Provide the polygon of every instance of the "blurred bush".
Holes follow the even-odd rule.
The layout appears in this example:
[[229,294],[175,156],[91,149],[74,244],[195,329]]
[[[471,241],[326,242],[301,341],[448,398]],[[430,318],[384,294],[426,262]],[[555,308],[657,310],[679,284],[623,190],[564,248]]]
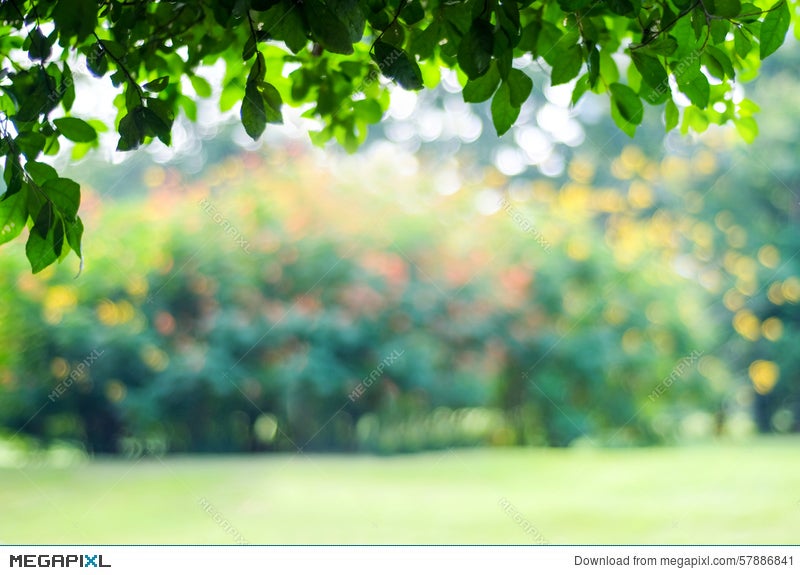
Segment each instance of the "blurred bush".
[[396,165],[416,161],[377,151],[324,169],[309,156],[264,158],[252,153],[231,157],[189,181],[167,168],[153,166],[144,175],[145,194],[100,204],[96,192],[84,191],[90,234],[85,248],[86,268],[77,279],[66,264],[32,276],[13,246],[0,256],[0,427],[45,441],[78,441],[90,451],[115,453],[289,450],[365,450],[386,453],[471,445],[569,445],[579,439],[622,445],[676,440],[690,421],[720,421],[721,398],[733,392],[727,371],[700,369],[711,361],[719,328],[706,312],[710,294],[676,267],[678,223],[642,200],[642,193],[592,186],[587,177],[557,189],[543,180],[512,185],[490,167],[462,184],[458,194],[438,193],[439,180]]

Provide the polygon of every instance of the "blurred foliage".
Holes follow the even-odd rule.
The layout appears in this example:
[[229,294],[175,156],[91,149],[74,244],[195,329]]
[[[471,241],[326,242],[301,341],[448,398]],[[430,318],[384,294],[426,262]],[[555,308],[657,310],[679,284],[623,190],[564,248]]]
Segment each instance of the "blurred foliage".
[[[709,302],[707,291],[669,265],[679,254],[680,221],[661,211],[652,214],[633,183],[629,191],[590,185],[592,166],[574,166],[575,180],[558,188],[546,180],[511,185],[495,168],[480,170],[454,194],[438,194],[438,181],[414,157],[378,146],[369,155],[325,169],[309,155],[235,155],[188,182],[172,169],[153,166],[144,173],[147,194],[102,205],[90,190],[84,203],[98,239],[87,242],[88,268],[77,280],[60,267],[31,277],[13,249],[2,255],[0,279],[0,422],[7,430],[50,440],[73,440],[96,452],[229,451],[314,449],[393,452],[463,445],[568,445],[579,439],[621,445],[674,440],[720,419],[721,398],[733,391],[725,372],[704,376],[718,329],[705,310]],[[703,357],[664,389],[664,382],[687,357],[700,353]]]
[[[735,126],[713,127],[700,137],[664,136],[660,119],[655,113],[645,119],[634,143],[614,132],[613,122],[603,113],[602,102],[591,98],[569,111],[559,104],[564,95],[545,83],[523,110],[526,121],[498,144],[486,130],[490,110],[478,110],[477,127],[466,139],[454,132],[447,116],[456,116],[463,126],[474,122],[453,104],[455,96],[442,91],[418,107],[422,112],[384,123],[384,135],[423,156],[446,163],[456,152],[463,166],[497,167],[508,175],[513,187],[544,176],[562,191],[569,182],[591,183],[594,190],[609,187],[625,191],[638,212],[623,217],[638,226],[655,225],[675,247],[670,267],[704,287],[711,298],[707,312],[718,327],[717,340],[709,351],[716,356],[700,362],[698,367],[712,379],[730,379],[730,393],[723,398],[719,413],[745,426],[740,410],[745,406],[753,412],[760,431],[800,431],[800,383],[797,352],[798,318],[797,282],[800,277],[798,221],[800,217],[800,182],[796,165],[797,126],[792,111],[799,107],[797,77],[790,72],[800,66],[800,52],[795,44],[764,63],[759,80],[735,95],[763,103],[763,109],[751,108],[759,114],[762,133],[754,146],[742,145]],[[607,198],[596,194],[588,203],[600,207],[608,204]],[[545,79],[533,77],[538,87]]]
[[[417,155],[375,141],[361,157],[322,161],[293,144],[262,154],[231,155],[221,144],[206,144],[203,155],[221,160],[201,173],[183,177],[173,168],[139,162],[120,165],[115,202],[102,202],[92,188],[84,194],[84,208],[99,237],[87,241],[88,269],[77,280],[64,268],[29,276],[14,245],[0,257],[0,426],[27,445],[36,439],[58,451],[70,442],[92,450],[138,454],[145,451],[360,450],[388,453],[471,445],[568,445],[587,441],[616,445],[674,441],[711,434],[741,435],[751,428],[782,433],[800,430],[800,365],[796,351],[800,322],[800,189],[793,145],[800,135],[785,114],[799,105],[794,75],[800,53],[788,50],[754,87],[751,99],[766,102],[758,146],[742,146],[734,129],[711,129],[702,139],[662,137],[656,117],[645,121],[636,143],[609,135],[610,119],[581,123],[580,132],[590,145],[565,144],[545,125],[519,127],[519,154],[528,154],[531,134],[548,144],[526,170],[504,175],[501,147],[488,146],[487,137],[454,146],[444,138],[425,143]],[[557,107],[543,99],[536,118],[551,117]],[[96,171],[97,182],[105,182],[100,165],[85,163],[75,169]]]
[[[71,114],[77,98],[76,77],[108,78],[113,86],[118,151],[130,151],[155,140],[171,146],[175,120],[180,114],[197,121],[197,99],[215,96],[222,112],[238,107],[242,126],[251,139],[259,139],[269,124],[283,123],[285,103],[302,109],[304,116],[319,122],[310,139],[319,145],[334,140],[352,152],[365,141],[370,125],[381,121],[390,101],[387,78],[407,91],[436,87],[444,70],[455,71],[466,103],[490,102],[492,125],[499,136],[511,130],[533,90],[530,68],[546,66],[551,85],[568,85],[575,103],[591,92],[608,96],[608,113],[621,130],[632,136],[644,119],[645,104],[663,111],[665,128],[702,132],[711,124],[733,123],[743,138],[751,142],[758,132],[752,101],[735,97],[734,86],[757,76],[761,62],[781,46],[798,15],[795,0],[640,1],[546,0],[531,1],[436,0],[228,0],[194,3],[132,0],[11,0],[0,5],[0,156],[4,156],[4,192],[0,201],[0,244],[13,240],[27,228],[26,255],[35,274],[74,251],[81,258],[81,191],[78,182],[61,176],[40,159],[58,154],[62,144],[69,141],[75,158],[98,145],[99,133],[109,129],[99,118],[82,119]],[[211,65],[225,70],[217,90],[208,79]]]
[[[690,277],[705,287],[714,300],[708,311],[721,328],[714,350],[717,360],[700,364],[708,376],[721,377],[726,371],[733,382],[732,393],[723,399],[722,412],[729,412],[738,405],[750,404],[759,431],[787,433],[800,431],[800,357],[797,353],[800,321],[800,177],[796,164],[795,143],[800,134],[792,113],[800,104],[797,94],[797,78],[790,72],[800,64],[800,52],[796,49],[781,52],[765,65],[760,79],[748,88],[747,96],[763,104],[763,109],[753,108],[760,115],[761,134],[754,146],[742,146],[735,129],[715,128],[700,138],[661,137],[656,126],[648,126],[637,147],[613,142],[604,149],[588,145],[576,150],[573,159],[587,153],[598,166],[598,182],[631,181],[631,191],[653,212],[672,215],[677,227],[676,241],[681,255],[674,264],[682,275]],[[608,122],[587,128],[587,140],[597,142],[609,129]],[[618,160],[602,162],[618,152]],[[752,389],[752,400],[743,391]],[[643,189],[636,181],[648,182]]]

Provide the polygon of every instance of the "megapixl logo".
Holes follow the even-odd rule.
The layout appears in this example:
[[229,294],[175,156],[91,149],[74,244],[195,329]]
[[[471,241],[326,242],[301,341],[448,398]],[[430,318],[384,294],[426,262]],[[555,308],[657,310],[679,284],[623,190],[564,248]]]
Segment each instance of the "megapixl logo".
[[110,563],[105,563],[102,555],[77,554],[63,555],[55,554],[21,555],[10,555],[10,567],[24,567],[28,568],[45,567],[111,567]]

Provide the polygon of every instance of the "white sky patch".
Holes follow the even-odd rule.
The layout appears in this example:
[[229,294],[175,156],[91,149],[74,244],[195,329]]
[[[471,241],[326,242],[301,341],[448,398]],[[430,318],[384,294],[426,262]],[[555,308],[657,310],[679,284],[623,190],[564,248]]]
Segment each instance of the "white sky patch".
[[529,164],[534,165],[539,164],[548,158],[553,149],[553,145],[551,141],[544,132],[535,126],[525,125],[514,130],[514,139],[525,155]]
[[404,120],[410,118],[416,109],[418,98],[416,93],[411,91],[407,91],[400,88],[395,88],[391,90],[391,101],[388,112],[389,116],[396,120]]
[[462,87],[458,80],[456,72],[450,69],[441,69],[441,85],[447,92],[455,94],[460,94],[462,90]]
[[487,188],[479,191],[476,196],[475,201],[475,206],[479,213],[483,215],[490,215],[498,211],[501,207],[502,195],[497,189]]
[[457,125],[457,133],[459,138],[465,143],[470,143],[478,140],[482,134],[483,124],[480,118],[476,114],[468,113],[459,116],[455,118]]
[[580,117],[581,121],[590,124],[596,124],[605,118],[609,112],[609,107],[608,100],[602,100],[596,95],[589,92],[584,95],[573,109],[576,116]]
[[572,95],[576,83],[575,79],[565,84],[562,84],[555,86],[550,85],[548,81],[543,90],[546,99],[552,104],[565,109],[569,107],[571,103]]
[[462,97],[460,95],[456,97],[450,96],[445,98],[443,103],[445,111],[449,114],[463,114],[471,112],[471,105],[464,102]]
[[565,129],[570,120],[570,116],[569,111],[562,107],[557,106],[547,101],[538,111],[536,117],[538,126],[551,134],[556,135],[561,131]]
[[431,142],[439,139],[443,131],[443,113],[437,109],[425,109],[417,113],[415,117],[415,124],[420,138],[425,142]]
[[506,145],[502,145],[495,150],[494,157],[494,164],[500,172],[507,176],[515,176],[524,172],[528,167],[528,163],[524,153],[519,150],[519,148]]
[[401,143],[409,142],[417,138],[417,132],[413,125],[407,122],[400,122],[396,123],[388,123],[385,127],[385,133],[390,142]]
[[574,119],[570,118],[562,129],[557,133],[553,135],[557,141],[561,142],[570,147],[576,147],[582,144],[585,139],[585,133],[581,124]]
[[462,184],[461,179],[458,173],[458,165],[454,160],[452,166],[438,173],[435,177],[435,188],[440,195],[444,195],[446,196],[454,194],[460,190]]
[[565,168],[565,161],[563,156],[559,153],[553,152],[546,160],[539,165],[539,170],[544,176],[551,177],[556,177],[561,175]]

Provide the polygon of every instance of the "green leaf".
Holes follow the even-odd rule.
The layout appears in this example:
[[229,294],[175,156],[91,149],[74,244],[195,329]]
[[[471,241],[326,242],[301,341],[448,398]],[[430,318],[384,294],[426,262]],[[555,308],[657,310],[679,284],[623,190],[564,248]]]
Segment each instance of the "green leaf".
[[130,111],[142,105],[142,95],[139,90],[137,86],[133,84],[129,84],[125,90],[124,94],[125,98],[125,105],[127,110]]
[[589,89],[590,87],[588,74],[584,74],[579,78],[574,87],[571,99],[571,103],[574,107]]
[[701,58],[701,62],[706,68],[711,76],[720,80],[724,79],[725,75],[724,69],[717,59],[706,49]]
[[531,93],[533,88],[533,82],[531,78],[521,70],[512,68],[506,81],[509,87],[511,105],[515,107],[520,107],[527,100]]
[[412,0],[406,4],[400,15],[400,19],[406,24],[410,26],[422,21],[425,17],[425,11],[420,1],[418,0]]
[[25,156],[29,160],[35,159],[41,152],[43,150],[46,143],[46,138],[39,132],[24,131],[17,136],[14,141],[16,145]]
[[63,67],[59,90],[62,105],[66,111],[70,111],[75,99],[74,79],[70,69],[66,62],[64,62]]
[[553,66],[561,51],[561,46],[569,43],[561,41],[565,36],[561,29],[548,21],[543,20],[537,38],[537,52],[549,65]]
[[409,49],[412,53],[418,55],[423,61],[432,57],[437,46],[441,38],[441,22],[435,21],[430,24],[422,31],[415,30],[412,34],[412,38]]
[[693,105],[685,108],[684,112],[683,121],[681,125],[681,133],[688,133],[690,128],[697,133],[703,133],[707,128],[709,123],[704,111]]
[[53,251],[57,257],[62,255],[65,235],[64,230],[64,222],[59,216],[55,220],[54,225],[51,231],[53,240]]
[[78,143],[73,146],[71,153],[71,158],[76,161],[82,159],[85,155],[97,146],[90,144],[84,144]]
[[22,188],[24,180],[23,175],[23,171],[20,164],[20,159],[18,155],[13,155],[10,154],[6,156],[4,172],[4,180],[6,184],[6,191],[3,197],[7,198],[19,192]]
[[696,39],[698,40],[707,35],[708,21],[705,13],[699,5],[692,11],[691,18],[692,28]]
[[[345,26],[349,34],[349,39],[352,44],[358,43],[363,38],[366,22],[364,14],[358,0],[327,0],[328,7],[339,19]],[[406,9],[402,10],[405,15],[411,5],[406,5]]]
[[67,45],[64,40],[76,36],[79,43],[91,35],[97,25],[98,3],[94,0],[58,0],[52,12],[52,17],[55,22],[63,46]]
[[734,18],[740,14],[742,8],[740,0],[706,0],[706,8],[710,14],[724,18]]
[[51,44],[41,31],[40,27],[36,26],[28,35],[28,55],[31,60],[36,60],[45,61],[50,57],[51,51]]
[[65,233],[66,239],[69,245],[82,260],[82,238],[84,227],[80,217],[78,217],[72,222],[65,222]]
[[786,0],[779,0],[770,10],[766,15],[761,25],[759,40],[760,40],[760,59],[764,59],[776,51],[784,42],[791,20],[791,15]]
[[724,75],[731,79],[735,79],[735,71],[729,56],[722,50],[715,46],[710,45],[705,47],[705,53],[714,58],[719,65]]
[[178,96],[178,102],[180,106],[183,110],[187,118],[193,122],[197,122],[197,107],[196,103],[194,99],[184,95]]
[[607,4],[610,10],[615,13],[619,15],[624,16],[628,15],[634,11],[634,7],[631,0],[607,0]]
[[693,76],[688,81],[684,78],[678,78],[677,81],[680,91],[684,93],[694,105],[701,109],[708,107],[710,92],[710,86],[707,78],[702,72]]
[[108,62],[105,51],[99,43],[94,45],[90,52],[86,56],[86,61],[87,69],[96,77],[103,77],[108,70]]
[[45,201],[41,206],[33,223],[31,231],[37,233],[39,236],[44,238],[52,227],[54,223],[56,216],[52,203]]
[[91,142],[97,139],[97,133],[95,129],[85,121],[78,118],[67,117],[56,119],[53,122],[61,134],[68,139],[74,142]]
[[237,80],[234,80],[224,86],[221,92],[219,105],[222,112],[230,111],[236,104],[240,104],[244,97],[244,89]]
[[58,154],[60,150],[59,138],[57,134],[48,138],[45,146],[43,152],[46,155],[50,156],[54,156]]
[[6,195],[0,197],[0,244],[3,244],[16,238],[24,228],[28,218],[27,203],[28,186],[26,184],[19,192],[10,196]]
[[407,90],[420,90],[423,86],[422,75],[419,66],[414,58],[401,49],[379,40],[374,46],[373,59],[377,64],[383,74],[396,82],[402,87]]
[[665,121],[666,131],[668,132],[674,129],[678,125],[679,117],[679,112],[677,106],[671,98],[666,102],[665,109]]
[[31,265],[33,274],[37,273],[56,261],[62,250],[64,233],[62,221],[53,214],[50,204],[46,203],[38,214],[33,227],[30,231],[25,250],[27,258]]
[[637,126],[623,118],[618,107],[612,98],[610,109],[610,114],[612,119],[621,130],[630,137],[634,137]]
[[245,95],[242,101],[240,113],[241,120],[247,134],[254,140],[258,140],[266,128],[267,120],[264,101],[256,83],[248,83],[245,91]]
[[25,170],[38,186],[42,186],[48,181],[59,177],[55,169],[49,165],[44,163],[33,161],[28,161],[25,166]]
[[584,8],[588,6],[593,0],[558,0],[558,4],[564,12],[575,12]]
[[619,80],[619,70],[617,64],[606,49],[600,52],[600,76],[606,84],[610,84]]
[[296,54],[305,47],[308,42],[307,31],[308,26],[304,20],[302,11],[296,9],[297,5],[291,0],[282,0],[277,19],[273,25],[268,28],[275,37],[282,39],[289,49]]
[[634,52],[630,55],[635,66],[640,73],[644,82],[652,88],[660,91],[664,86],[668,86],[668,74],[658,59],[648,55]]
[[144,139],[144,135],[143,131],[136,121],[135,116],[136,108],[127,114],[120,120],[118,130],[120,137],[117,146],[117,151],[129,151],[138,148]]
[[190,81],[193,88],[199,97],[203,97],[204,98],[212,96],[212,88],[209,82],[200,76],[192,75],[190,77]]
[[740,58],[746,58],[752,47],[752,42],[739,27],[734,27],[733,34],[734,32],[734,44],[736,52]]
[[491,107],[492,120],[498,136],[501,136],[511,128],[516,120],[520,112],[520,107],[511,105],[511,93],[509,85],[505,82],[503,82],[492,98]]
[[257,11],[265,11],[277,4],[280,3],[280,0],[249,0],[250,9]]
[[[155,131],[156,135],[162,134],[169,141],[171,128],[173,124],[175,115],[175,111],[172,104],[164,100],[153,98],[146,98],[147,109],[157,116],[163,126],[158,126],[152,118],[147,121],[151,123],[151,128]],[[165,139],[158,136],[163,141]],[[190,100],[190,99],[185,96],[183,97]]]
[[579,74],[583,63],[582,51],[578,45],[573,45],[563,50],[559,50],[554,58],[551,76],[551,85],[555,86],[569,82]]
[[498,71],[496,65],[492,64],[487,72],[482,76],[474,80],[468,80],[463,89],[462,94],[464,101],[470,103],[478,103],[486,101],[494,94],[500,82],[500,76]]
[[470,79],[476,79],[487,72],[491,63],[494,44],[493,32],[490,24],[483,20],[474,20],[467,33],[461,40],[458,50],[457,60],[460,67]]
[[72,221],[76,218],[80,202],[80,185],[73,180],[66,178],[49,179],[41,188],[48,198],[52,201],[54,205],[68,221]]
[[369,99],[365,99],[353,102],[353,111],[359,118],[368,123],[372,124],[380,122],[383,116],[383,111],[380,105],[376,100]]
[[257,41],[251,34],[245,42],[242,52],[242,60],[246,61],[250,60],[255,53],[257,48]]
[[750,2],[743,2],[742,5],[740,14],[737,19],[741,22],[746,23],[751,23],[760,20],[760,15],[762,14],[762,10],[757,6]]
[[281,109],[283,102],[279,92],[273,85],[262,81],[258,86],[265,104],[265,112],[268,123],[279,124],[283,122],[283,119]]
[[530,52],[534,58],[537,56],[537,51],[538,39],[542,26],[541,20],[535,19],[529,23],[524,27],[517,47],[524,52]]
[[247,78],[247,84],[256,83],[264,80],[266,71],[266,66],[264,57],[262,53],[258,52],[256,59],[251,67],[250,71]]
[[348,55],[354,52],[351,32],[346,24],[342,22],[339,18],[326,4],[319,0],[307,0],[301,4],[305,11],[312,35],[321,46],[327,50],[334,53]]
[[758,126],[755,120],[751,117],[744,117],[742,118],[734,118],[733,121],[737,131],[742,138],[749,144],[752,144],[758,135]]
[[731,24],[729,20],[716,18],[718,19],[712,19],[709,26],[709,30],[711,39],[714,44],[722,44],[725,40],[731,28]]
[[645,45],[644,45],[637,49],[638,52],[654,55],[670,56],[678,49],[678,41],[673,37],[668,35],[669,36],[661,36]]
[[498,50],[495,54],[495,61],[499,72],[502,79],[506,80],[513,66],[513,48],[509,47],[505,49],[498,48]]
[[588,55],[587,62],[588,82],[592,87],[596,86],[600,75],[600,53],[596,46],[592,46]]
[[151,106],[142,109],[142,118],[144,122],[145,132],[148,136],[155,136],[166,145],[170,145],[171,139],[171,122],[166,121]]
[[634,125],[639,125],[643,118],[643,106],[641,101],[637,94],[628,86],[618,83],[612,83],[610,87],[612,105],[616,107],[621,117],[626,121]]
[[163,76],[144,84],[143,89],[149,92],[159,92],[165,89],[169,84],[169,76]]

